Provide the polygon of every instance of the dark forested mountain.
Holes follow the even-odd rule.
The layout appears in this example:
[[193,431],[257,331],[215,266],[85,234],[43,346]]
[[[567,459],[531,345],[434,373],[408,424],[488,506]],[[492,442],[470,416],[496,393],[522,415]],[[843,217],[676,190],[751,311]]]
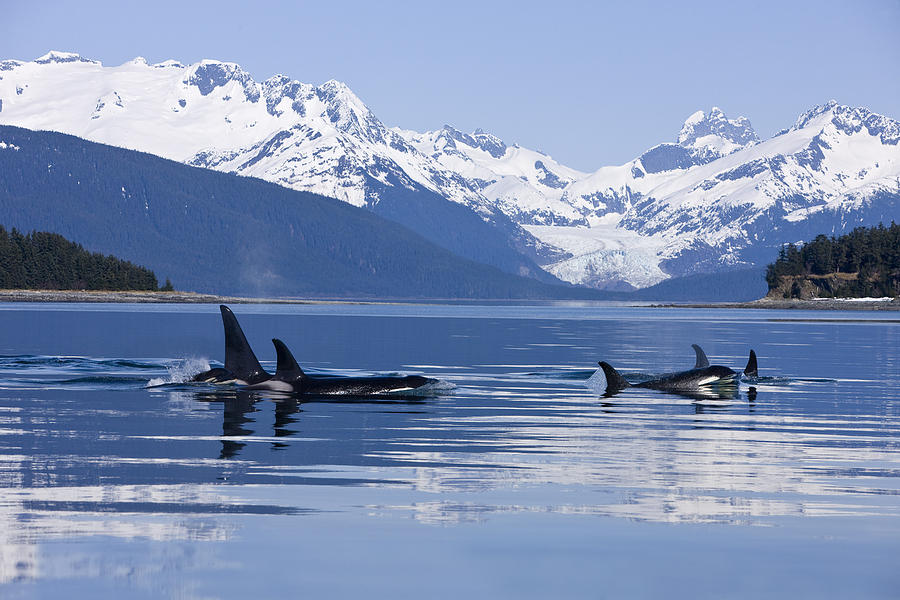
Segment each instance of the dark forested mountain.
[[790,298],[831,297],[871,297],[900,296],[900,226],[892,222],[888,228],[881,225],[871,228],[860,227],[845,235],[838,237],[819,235],[812,241],[799,248],[792,243],[781,248],[778,259],[767,267],[766,278],[771,296]]
[[321,295],[399,297],[599,297],[590,291],[544,284],[461,258],[397,224],[359,208],[315,194],[291,190],[256,179],[195,168],[147,154],[99,144],[62,134],[0,125],[0,222],[19,229],[52,231],[79,242],[92,251],[113,254],[167,275],[178,289],[259,295]]
[[0,289],[75,289],[98,290],[157,290],[157,276],[150,270],[113,257],[91,252],[57,234],[45,232],[34,232],[24,234],[15,229],[9,232],[0,224]]

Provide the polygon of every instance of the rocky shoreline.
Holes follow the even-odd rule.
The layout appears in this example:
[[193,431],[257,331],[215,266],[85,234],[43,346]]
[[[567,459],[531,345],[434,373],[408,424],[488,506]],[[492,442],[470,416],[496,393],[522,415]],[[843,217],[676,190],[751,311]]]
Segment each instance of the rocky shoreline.
[[[134,291],[41,290],[0,290],[0,302],[101,303],[181,303],[204,304],[358,304],[383,303],[378,301],[340,300],[316,300],[292,298],[260,298],[225,296],[192,292]],[[809,300],[788,300],[764,298],[755,301],[730,303],[680,303],[650,304],[653,308],[713,308],[768,309],[890,311],[900,311],[900,298],[887,301],[825,299]],[[397,303],[396,299],[385,302]]]
[[769,309],[830,310],[879,311],[900,311],[900,299],[887,300],[881,301],[845,299],[786,300],[763,298],[756,301],[733,303],[656,304],[652,306],[659,307],[692,308],[727,308],[750,309]]

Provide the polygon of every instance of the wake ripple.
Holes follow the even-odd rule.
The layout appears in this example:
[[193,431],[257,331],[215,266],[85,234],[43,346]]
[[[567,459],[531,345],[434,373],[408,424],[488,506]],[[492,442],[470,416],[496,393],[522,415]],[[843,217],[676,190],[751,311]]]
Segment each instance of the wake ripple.
[[197,373],[209,369],[209,362],[206,358],[166,359],[99,358],[79,356],[14,355],[0,356],[0,386],[12,389],[42,389],[59,386],[98,388],[139,388],[182,383],[190,380]]

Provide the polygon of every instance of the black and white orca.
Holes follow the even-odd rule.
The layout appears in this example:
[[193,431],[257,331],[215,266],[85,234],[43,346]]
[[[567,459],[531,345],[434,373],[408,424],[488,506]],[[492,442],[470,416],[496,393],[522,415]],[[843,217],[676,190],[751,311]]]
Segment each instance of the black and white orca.
[[417,375],[397,376],[344,377],[338,376],[308,375],[302,370],[285,344],[280,339],[273,339],[277,355],[276,373],[272,375],[263,369],[248,342],[233,312],[226,305],[220,305],[225,337],[225,368],[214,368],[195,375],[192,380],[196,382],[223,384],[237,384],[253,390],[265,390],[307,395],[353,395],[360,396],[394,394],[416,389],[438,380]]
[[692,344],[697,359],[694,368],[661,376],[650,380],[633,384],[629,382],[608,363],[602,360],[598,363],[606,378],[606,395],[614,394],[629,387],[646,388],[665,391],[682,392],[691,392],[707,389],[711,387],[736,387],[743,376],[748,377],[757,377],[758,372],[755,352],[751,349],[749,360],[743,372],[737,372],[728,367],[720,365],[710,365],[705,353],[697,344]]
[[417,389],[428,384],[437,383],[436,379],[417,375],[399,376],[378,376],[356,377],[307,375],[298,364],[290,351],[282,341],[276,338],[272,340],[277,352],[277,366],[275,375],[268,379],[248,386],[249,389],[268,390],[293,394],[312,395],[346,395],[357,396],[390,395]]

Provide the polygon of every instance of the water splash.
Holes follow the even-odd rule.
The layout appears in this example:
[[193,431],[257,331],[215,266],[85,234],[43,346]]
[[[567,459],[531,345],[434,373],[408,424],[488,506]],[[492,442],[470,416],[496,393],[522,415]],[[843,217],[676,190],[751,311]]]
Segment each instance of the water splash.
[[177,384],[188,382],[197,374],[210,369],[210,365],[208,359],[204,358],[191,357],[178,361],[167,366],[167,376],[152,378],[148,381],[146,387],[150,388],[164,385]]
[[585,386],[596,393],[601,394],[605,393],[607,387],[607,383],[605,375],[602,370],[598,368],[585,382]]

